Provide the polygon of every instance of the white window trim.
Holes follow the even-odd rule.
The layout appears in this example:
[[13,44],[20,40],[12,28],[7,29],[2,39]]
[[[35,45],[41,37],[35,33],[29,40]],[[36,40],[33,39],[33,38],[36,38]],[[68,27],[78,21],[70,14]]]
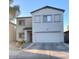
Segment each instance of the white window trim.
[[[19,34],[19,38],[24,39],[24,32],[20,32]],[[20,33],[22,36],[20,38]]]
[[[43,15],[43,23],[52,23],[52,15]],[[51,16],[51,21],[48,21],[44,22],[44,16],[47,16],[45,17],[50,16]]]
[[[54,22],[62,22],[61,19],[62,15],[61,17],[62,14],[54,14]],[[59,20],[57,20],[59,21],[55,20],[55,16],[58,15],[59,15]]]
[[[20,26],[25,26],[25,20],[19,20],[18,19],[18,23]],[[22,23],[20,25],[19,22],[20,21],[22,21]],[[24,21],[24,24],[23,22]]]
[[[35,15],[34,18],[34,24],[35,23],[40,23],[41,21],[41,16],[39,15]],[[35,17],[39,17],[39,21],[37,22],[35,20],[36,20]]]

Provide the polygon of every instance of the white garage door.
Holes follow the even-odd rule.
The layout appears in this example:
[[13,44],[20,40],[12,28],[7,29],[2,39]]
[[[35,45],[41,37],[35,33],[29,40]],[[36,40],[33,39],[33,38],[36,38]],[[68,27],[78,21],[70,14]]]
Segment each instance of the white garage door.
[[34,38],[35,37],[34,41],[37,42],[61,42],[62,41],[61,37],[61,33],[35,33],[35,34]]

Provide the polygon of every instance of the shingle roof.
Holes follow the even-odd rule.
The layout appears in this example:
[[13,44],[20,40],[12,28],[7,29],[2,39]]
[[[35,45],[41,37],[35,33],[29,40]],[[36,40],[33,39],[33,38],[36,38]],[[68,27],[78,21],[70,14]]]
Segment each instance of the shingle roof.
[[31,12],[32,13],[33,13],[40,10],[45,8],[49,8],[57,10],[64,12],[66,10],[58,8],[49,6],[45,6],[45,7],[40,8]]

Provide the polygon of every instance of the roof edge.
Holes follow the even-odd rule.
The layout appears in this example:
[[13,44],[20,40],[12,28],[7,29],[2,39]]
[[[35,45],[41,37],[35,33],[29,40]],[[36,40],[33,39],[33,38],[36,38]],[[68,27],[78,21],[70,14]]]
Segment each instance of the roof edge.
[[44,7],[37,9],[31,12],[31,14],[42,9],[46,8],[50,8],[62,11],[63,12],[66,10],[54,7],[48,6],[44,6]]
[[32,16],[27,16],[29,17],[18,17],[15,19],[26,18],[32,18]]

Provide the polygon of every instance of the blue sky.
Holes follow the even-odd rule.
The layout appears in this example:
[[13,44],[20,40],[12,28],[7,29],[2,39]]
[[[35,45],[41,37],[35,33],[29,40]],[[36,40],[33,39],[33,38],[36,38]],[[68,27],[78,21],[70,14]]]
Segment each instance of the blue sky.
[[47,6],[46,5],[55,7],[60,8],[65,10],[64,15],[64,28],[66,28],[66,27],[69,23],[69,0],[14,0],[14,6],[15,4],[20,6],[20,8],[21,12],[19,16],[31,16],[30,12],[41,7]]

